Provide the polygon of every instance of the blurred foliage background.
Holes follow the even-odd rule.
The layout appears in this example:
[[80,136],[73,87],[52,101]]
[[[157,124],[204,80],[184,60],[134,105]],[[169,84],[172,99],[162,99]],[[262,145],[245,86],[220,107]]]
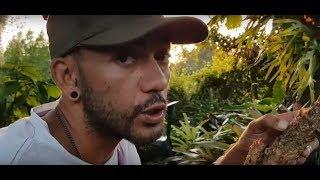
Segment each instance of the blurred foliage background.
[[[314,15],[298,15],[294,16],[282,15],[251,15],[247,16],[233,15],[212,15],[208,25],[210,32],[206,41],[195,45],[191,51],[183,46],[178,61],[170,64],[171,74],[169,96],[169,101],[180,101],[174,105],[166,119],[167,131],[163,139],[158,141],[153,144],[144,146],[138,148],[143,164],[212,164],[232,144],[237,140],[249,122],[267,113],[275,114],[295,110],[313,103],[319,95],[319,60],[320,16]],[[19,33],[12,39],[6,49],[1,49],[0,62],[0,126],[4,127],[18,119],[29,115],[30,108],[44,103],[55,100],[60,96],[60,92],[51,79],[49,70],[50,60],[48,49],[48,43],[43,32],[35,37],[30,30],[26,35]],[[223,27],[237,31],[241,26],[245,29],[235,37],[225,36],[219,33],[219,29]],[[8,20],[8,16],[0,16],[0,34]],[[314,154],[313,163],[319,163],[318,155]],[[268,32],[267,27],[272,27]]]

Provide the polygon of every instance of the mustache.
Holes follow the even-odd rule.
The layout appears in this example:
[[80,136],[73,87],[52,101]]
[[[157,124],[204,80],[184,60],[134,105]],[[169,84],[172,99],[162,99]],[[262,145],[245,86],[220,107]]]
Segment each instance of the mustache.
[[167,100],[165,99],[161,93],[153,93],[149,99],[144,103],[140,105],[135,106],[134,110],[132,114],[132,119],[136,118],[137,116],[145,111],[145,109],[154,104],[158,103],[162,103],[167,104]]

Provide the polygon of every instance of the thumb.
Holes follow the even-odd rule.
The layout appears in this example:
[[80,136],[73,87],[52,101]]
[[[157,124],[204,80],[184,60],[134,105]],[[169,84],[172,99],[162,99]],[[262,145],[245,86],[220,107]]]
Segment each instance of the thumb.
[[255,133],[261,133],[269,129],[271,129],[279,131],[284,131],[288,127],[290,120],[285,118],[280,118],[274,115],[268,114],[267,114],[255,120],[250,123],[250,130],[252,127],[252,130],[258,131],[260,131]]

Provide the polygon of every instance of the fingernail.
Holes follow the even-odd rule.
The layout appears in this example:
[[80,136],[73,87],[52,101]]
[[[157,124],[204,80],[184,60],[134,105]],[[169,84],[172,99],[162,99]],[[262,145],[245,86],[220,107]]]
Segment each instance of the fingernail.
[[309,144],[307,147],[308,153],[309,155],[311,152],[312,148]]
[[288,122],[284,120],[280,120],[277,125],[277,128],[280,130],[284,130],[288,127],[289,123]]

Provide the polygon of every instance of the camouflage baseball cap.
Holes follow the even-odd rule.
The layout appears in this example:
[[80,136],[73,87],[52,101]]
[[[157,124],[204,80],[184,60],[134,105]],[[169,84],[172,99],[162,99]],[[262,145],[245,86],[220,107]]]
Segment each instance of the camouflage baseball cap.
[[149,33],[156,32],[160,32],[165,33],[166,37],[174,44],[185,44],[201,42],[207,38],[208,34],[208,28],[204,22],[194,17],[166,17],[159,15],[49,15],[47,18],[47,31],[49,39],[49,44],[50,54],[52,58],[61,57],[77,46],[108,46],[117,45],[129,42],[142,37]]

